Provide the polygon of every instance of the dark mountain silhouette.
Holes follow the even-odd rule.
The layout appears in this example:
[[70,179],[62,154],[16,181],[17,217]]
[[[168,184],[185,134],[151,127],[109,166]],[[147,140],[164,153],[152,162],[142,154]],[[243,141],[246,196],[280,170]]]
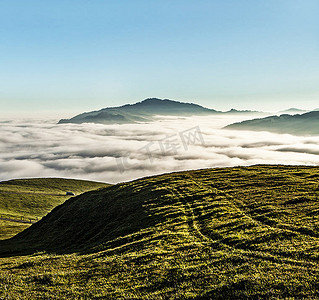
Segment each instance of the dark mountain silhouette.
[[[164,99],[150,98],[134,104],[128,104],[118,107],[105,108],[97,111],[87,112],[76,116],[70,119],[63,119],[59,121],[59,124],[66,123],[84,123],[88,122],[91,123],[114,124],[144,122],[152,121],[155,115],[170,116],[186,116],[201,115],[220,114],[224,114],[224,112],[214,110],[192,103],[188,103]],[[250,111],[240,111],[233,109],[225,113],[254,113]]]
[[254,119],[232,124],[225,127],[227,129],[247,130],[260,131],[266,131],[278,133],[286,133],[298,135],[319,135],[319,111],[313,111],[304,114],[300,114],[294,115],[283,114],[279,116],[272,116],[264,118]]
[[264,113],[259,111],[245,110],[240,110],[232,109],[224,113],[229,114],[257,114]]

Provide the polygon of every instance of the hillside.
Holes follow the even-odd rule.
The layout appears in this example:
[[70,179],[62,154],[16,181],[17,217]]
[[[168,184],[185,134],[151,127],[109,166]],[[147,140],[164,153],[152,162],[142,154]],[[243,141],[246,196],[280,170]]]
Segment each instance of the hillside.
[[77,194],[107,186],[107,184],[89,181],[57,178],[35,178],[31,179],[23,179],[6,181],[0,182],[0,219],[0,239],[8,238],[14,235],[30,226],[30,223],[28,224],[3,220],[3,219],[35,221],[45,215],[58,205],[61,204],[70,197],[66,195],[66,191],[71,191]]
[[319,273],[318,252],[319,234],[319,167],[289,166],[254,166],[248,167],[209,169],[168,174],[145,178],[86,193],[70,199],[56,208],[40,221],[10,240],[0,241],[0,253],[2,257],[0,264],[0,297],[31,299],[43,298],[60,299],[97,298],[152,299],[206,299],[311,298],[319,297],[318,277]]
[[[210,109],[204,107],[193,103],[188,103],[164,99],[150,98],[134,104],[128,104],[118,107],[111,107],[102,109],[97,111],[87,112],[76,116],[70,119],[63,119],[59,121],[59,124],[68,123],[86,123],[119,124],[126,123],[147,122],[152,121],[155,115],[168,116],[187,116],[200,115],[223,114],[223,112]],[[225,113],[235,114],[234,113],[238,114],[257,113],[246,110],[242,111],[233,109]]]
[[278,133],[285,133],[299,135],[319,135],[319,111],[313,111],[308,113],[293,115],[283,114],[279,116],[272,116],[264,118],[254,119],[232,124],[225,127],[227,129],[245,130],[262,131],[266,131]]

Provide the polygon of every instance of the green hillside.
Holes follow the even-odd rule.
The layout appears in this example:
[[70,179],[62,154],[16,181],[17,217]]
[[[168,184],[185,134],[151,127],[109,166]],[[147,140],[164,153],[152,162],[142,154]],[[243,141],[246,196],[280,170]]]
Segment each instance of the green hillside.
[[41,220],[10,240],[0,241],[0,298],[27,299],[245,299],[312,299],[319,298],[319,167],[289,166],[253,166],[232,168],[208,169],[161,175],[119,184],[97,191],[88,192],[68,200]]
[[[66,195],[66,191],[71,191],[76,194],[80,194],[87,191],[96,189],[107,186],[107,184],[95,182],[79,180],[55,178],[36,178],[34,179],[23,179],[6,181],[0,182],[0,217],[16,220],[31,220],[35,221],[45,215],[58,205],[62,204],[64,201],[71,197]],[[30,224],[26,224],[10,221],[0,220],[0,239],[9,238],[30,226]]]

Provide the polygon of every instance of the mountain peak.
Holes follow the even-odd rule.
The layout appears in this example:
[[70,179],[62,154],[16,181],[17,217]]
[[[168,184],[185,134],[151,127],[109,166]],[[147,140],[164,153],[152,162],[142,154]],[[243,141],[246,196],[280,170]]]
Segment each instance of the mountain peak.
[[113,124],[126,123],[147,122],[152,121],[152,118],[157,115],[168,116],[183,116],[204,115],[208,115],[218,113],[216,110],[206,108],[197,104],[177,101],[166,99],[152,98],[148,98],[134,104],[128,104],[118,107],[112,107],[104,108],[100,110],[81,114],[67,120],[60,120],[59,123],[92,123]]
[[139,103],[155,103],[162,102],[166,100],[169,100],[167,99],[151,98],[147,98],[145,99]]
[[279,112],[282,113],[295,114],[300,113],[304,113],[308,111],[296,108],[290,108],[288,109],[287,109],[283,111]]
[[166,99],[152,98],[148,98],[134,104],[132,105],[142,105],[140,104],[147,105],[163,105],[169,103],[173,104],[173,103],[177,104],[180,103],[184,103],[178,101]]
[[141,105],[139,104],[148,105],[185,105],[191,105],[199,107],[203,107],[197,104],[184,102],[168,99],[150,98],[148,98],[140,102],[138,102],[132,105]]
[[[193,116],[198,116],[223,114],[223,112],[207,108],[197,104],[178,101],[168,99],[148,98],[133,104],[128,104],[118,107],[110,107],[95,111],[80,114],[70,119],[63,119],[59,121],[59,124],[64,123],[90,123],[113,124],[127,124],[141,122],[149,122],[153,120],[155,116],[176,116],[180,117]],[[229,112],[224,113],[256,113],[249,111],[240,111],[232,110]]]

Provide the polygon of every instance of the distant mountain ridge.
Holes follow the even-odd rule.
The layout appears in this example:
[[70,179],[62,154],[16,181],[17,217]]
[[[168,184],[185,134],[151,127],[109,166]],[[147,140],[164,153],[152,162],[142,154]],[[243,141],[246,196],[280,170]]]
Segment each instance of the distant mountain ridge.
[[319,111],[312,111],[307,113],[294,115],[284,114],[277,116],[271,116],[264,118],[254,119],[236,123],[231,124],[225,127],[227,129],[248,130],[259,131],[266,131],[278,133],[286,133],[298,135],[319,135]]
[[287,109],[283,111],[279,112],[282,114],[300,114],[304,113],[309,112],[309,111],[296,108],[291,108]]
[[83,113],[69,119],[61,119],[58,124],[69,123],[91,123],[114,124],[120,124],[142,122],[147,122],[151,121],[155,115],[170,116],[181,116],[204,115],[216,114],[233,113],[257,113],[248,110],[240,111],[233,109],[227,112],[223,112],[201,106],[197,104],[181,102],[167,99],[149,98],[134,104],[127,104],[122,106],[105,108],[95,111]]

